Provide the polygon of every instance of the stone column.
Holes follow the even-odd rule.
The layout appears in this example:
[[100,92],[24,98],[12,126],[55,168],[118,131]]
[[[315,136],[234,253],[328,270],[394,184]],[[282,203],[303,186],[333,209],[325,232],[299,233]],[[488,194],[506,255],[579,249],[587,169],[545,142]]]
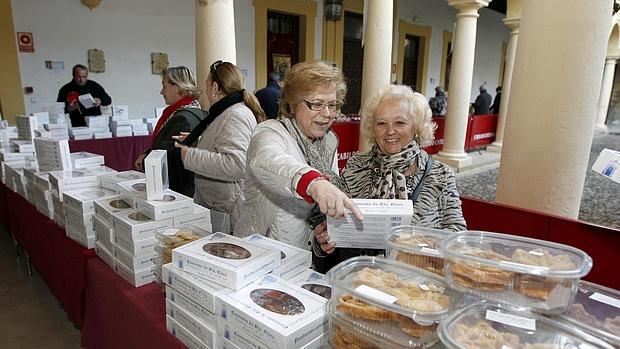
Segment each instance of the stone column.
[[516,51],[518,37],[520,18],[518,19],[505,19],[504,21],[507,26],[511,28],[510,36],[506,53],[506,63],[503,82],[502,83],[502,90],[496,135],[495,141],[487,147],[487,150],[495,152],[501,152],[503,142],[505,123],[509,100],[510,96],[512,76]]
[[491,0],[448,0],[449,5],[457,9],[455,33],[453,48],[453,56],[450,75],[448,108],[444,134],[445,142],[443,148],[437,155],[437,159],[457,169],[464,168],[471,165],[471,158],[465,153],[464,148],[468,120],[473,74],[478,13],[479,9],[488,5]]
[[[235,29],[233,0],[196,0],[196,72],[197,82],[204,92],[206,80],[209,72],[209,68],[212,63],[217,60],[227,61],[236,64]],[[204,109],[209,106],[208,100],[204,94],[199,100]]]
[[496,202],[577,219],[592,141],[594,125],[611,20],[612,0],[599,1],[573,0],[569,7],[564,0],[524,0],[523,11],[511,87],[512,88],[505,131],[496,197]]
[[595,125],[597,129],[606,130],[605,122],[607,117],[608,109],[612,91],[614,79],[614,75],[617,61],[619,57],[606,57],[605,64],[603,74],[600,96],[598,104],[598,111]]
[[[390,0],[386,1],[367,1],[364,53],[361,104],[362,106],[371,97],[383,86],[390,84],[391,70],[393,22],[393,1]],[[368,149],[367,140],[360,138],[360,152]]]

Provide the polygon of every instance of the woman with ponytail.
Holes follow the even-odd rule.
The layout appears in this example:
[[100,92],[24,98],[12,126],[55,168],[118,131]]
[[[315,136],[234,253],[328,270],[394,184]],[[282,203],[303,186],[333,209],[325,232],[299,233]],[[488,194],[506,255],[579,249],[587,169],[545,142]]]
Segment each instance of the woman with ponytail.
[[[176,147],[180,148],[182,161],[186,169],[195,173],[195,187],[194,202],[210,209],[213,232],[231,233],[238,218],[238,203],[243,197],[243,192],[247,150],[254,127],[266,118],[255,96],[244,89],[244,79],[240,70],[233,63],[217,61],[210,66],[205,92],[210,102],[209,114],[189,135],[177,137],[183,143],[176,143]],[[191,146],[197,142],[196,147]]]

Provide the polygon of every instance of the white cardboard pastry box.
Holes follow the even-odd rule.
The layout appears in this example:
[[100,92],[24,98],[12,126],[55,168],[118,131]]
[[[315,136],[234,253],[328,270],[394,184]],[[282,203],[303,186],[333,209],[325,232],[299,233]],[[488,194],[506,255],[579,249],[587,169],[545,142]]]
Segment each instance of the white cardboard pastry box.
[[145,179],[139,179],[135,180],[117,183],[116,190],[118,196],[125,201],[135,208],[136,206],[136,198],[145,199],[146,197],[146,183]]
[[209,209],[202,206],[194,203],[193,206],[193,212],[189,214],[178,216],[173,217],[173,224],[175,228],[198,228],[205,231],[212,232],[211,219],[211,215]]
[[119,198],[120,197],[115,196],[107,199],[95,201],[93,204],[95,216],[99,217],[101,220],[111,227],[113,227],[113,215],[119,212],[133,209],[130,204]]
[[275,249],[280,251],[280,266],[270,273],[282,278],[287,279],[296,275],[311,267],[312,263],[312,252],[308,250],[304,250],[294,246],[278,241],[269,238],[258,234],[253,234],[243,239],[256,243],[265,247]]
[[95,247],[95,243],[96,239],[94,235],[88,235],[83,231],[79,228],[73,227],[75,226],[65,225],[65,229],[68,237],[72,239],[88,249],[91,249]]
[[133,241],[127,240],[123,237],[119,237],[116,233],[114,236],[114,245],[120,247],[131,254],[135,256],[148,255],[153,255],[157,241],[154,237],[148,238],[146,239]]
[[181,216],[193,213],[194,209],[193,199],[191,198],[175,192],[167,188],[163,193],[162,199],[154,200],[145,200],[142,198],[135,198],[135,206],[138,211],[155,220],[159,220]]
[[106,222],[102,221],[97,215],[93,215],[93,229],[95,233],[96,241],[104,246],[108,251],[112,253],[114,249],[114,243],[113,245],[114,237],[114,232],[113,228],[109,226]]
[[152,259],[158,254],[153,248],[152,253],[148,253],[142,254],[135,256],[130,253],[126,251],[118,245],[114,245],[113,255],[116,260],[119,261],[129,268],[132,272],[156,267]]
[[217,317],[215,313],[211,312],[194,301],[187,296],[168,285],[166,285],[165,289],[166,295],[166,299],[171,302],[195,316],[207,323],[212,328],[216,328]]
[[193,334],[210,348],[214,348],[216,333],[215,328],[215,323],[208,324],[207,322],[192,314],[185,309],[167,299],[166,300],[166,314],[175,320],[179,324],[185,328],[191,333]]
[[63,195],[63,199],[64,205],[84,214],[94,213],[94,201],[112,198],[116,196],[115,192],[101,188],[88,188],[86,189],[81,189],[66,191]]
[[97,176],[88,172],[87,170],[75,170],[73,171],[51,171],[49,174],[49,179],[52,190],[57,193],[61,201],[63,201],[63,192],[71,190],[98,187]]
[[166,314],[166,326],[169,333],[170,333],[189,348],[192,349],[213,349],[208,346],[197,338],[194,334],[191,333],[172,318]]
[[95,244],[95,251],[98,257],[114,270],[115,266],[115,263],[114,258],[110,251],[98,241],[96,241]]
[[110,174],[106,174],[99,176],[99,185],[104,188],[115,191],[117,190],[117,183],[135,180],[139,179],[143,179],[146,177],[143,173],[132,170],[124,171]]
[[135,287],[139,287],[148,284],[152,282],[156,279],[153,268],[149,268],[135,271],[135,272],[121,262],[115,258],[114,269],[118,275],[119,275]]
[[213,282],[232,289],[239,289],[280,266],[280,250],[268,249],[254,243],[222,233],[215,233],[208,236],[172,250],[172,262],[178,268],[203,277]]
[[311,269],[308,269],[303,272],[287,280],[293,284],[311,292],[320,296],[326,300],[324,301],[331,299],[331,294],[332,288],[331,284],[326,276]]
[[146,178],[146,200],[159,200],[163,199],[165,190],[168,189],[168,175],[167,152],[166,150],[152,150],[144,161],[144,167]]
[[[271,349],[246,337],[248,335],[243,331],[224,326],[223,332],[218,334],[216,344],[218,349]],[[298,348],[300,349],[325,349],[324,342],[324,335],[321,335],[309,343]],[[228,336],[223,338],[222,335]],[[238,345],[232,342],[235,341]]]
[[88,235],[94,235],[93,218],[93,214],[82,214],[74,209],[70,207],[64,207],[65,220],[66,224],[74,227],[84,231]]
[[35,147],[39,168],[42,170],[72,170],[72,165],[68,140],[64,139],[62,140],[50,138],[36,138],[33,140]]
[[232,292],[231,289],[223,287],[204,278],[177,268],[171,262],[162,266],[162,280],[165,284],[170,286],[175,290],[190,298],[200,306],[212,313],[216,313],[216,298],[218,294]]
[[348,212],[344,218],[339,218],[327,217],[327,225],[331,240],[336,242],[336,246],[348,248],[365,248],[384,249],[383,237],[395,226],[410,224],[413,214],[413,204],[411,200],[369,199],[353,199],[353,200],[364,216],[364,220],[360,221],[355,218],[352,213]]
[[105,156],[101,155],[83,151],[81,152],[70,153],[73,169],[80,169],[96,167],[104,165],[105,161],[104,162],[104,157]]
[[[218,331],[224,332],[221,325],[227,323],[229,327],[243,332],[249,335],[247,339],[256,341],[258,346],[285,349],[297,349],[309,343],[324,333],[327,321],[324,310],[324,299],[312,293],[294,285],[285,280],[272,275],[265,275],[260,279],[235,292],[218,296],[218,313],[220,317],[218,321]],[[239,344],[233,340],[234,344]]]
[[152,238],[156,230],[163,230],[168,228],[172,228],[172,219],[168,219],[156,221],[135,210],[124,210],[113,215],[113,225],[116,237],[125,240],[134,241]]

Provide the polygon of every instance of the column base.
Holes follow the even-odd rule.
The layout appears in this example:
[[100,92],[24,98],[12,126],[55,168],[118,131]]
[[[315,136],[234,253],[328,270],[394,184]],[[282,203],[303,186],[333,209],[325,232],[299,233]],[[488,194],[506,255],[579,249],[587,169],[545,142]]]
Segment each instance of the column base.
[[608,126],[604,124],[596,124],[595,127],[595,131],[600,132],[607,133],[608,131]]
[[453,152],[439,151],[434,158],[451,167],[457,170],[457,172],[466,169],[472,165],[472,160],[467,153],[463,152]]
[[500,153],[501,153],[503,144],[502,142],[493,142],[493,143],[486,147],[486,150],[491,152]]

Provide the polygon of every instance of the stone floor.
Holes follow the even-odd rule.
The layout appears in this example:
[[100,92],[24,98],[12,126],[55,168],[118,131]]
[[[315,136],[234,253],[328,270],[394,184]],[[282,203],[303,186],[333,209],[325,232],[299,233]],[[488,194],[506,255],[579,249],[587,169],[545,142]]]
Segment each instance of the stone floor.
[[[595,135],[591,149],[581,205],[579,219],[585,221],[620,229],[620,184],[614,182],[591,170],[589,170],[603,148],[608,148],[616,150],[620,149],[620,133],[608,133]],[[494,202],[499,162],[481,167],[475,167],[457,175],[457,185],[461,195],[477,198]],[[482,157],[478,153],[471,157]],[[497,156],[493,154],[486,156]]]
[[5,230],[0,228],[0,292],[0,348],[7,349],[65,349],[80,348],[80,332],[68,319],[67,315],[47,286],[36,272],[32,277],[28,275],[23,257],[17,258],[14,242]]

